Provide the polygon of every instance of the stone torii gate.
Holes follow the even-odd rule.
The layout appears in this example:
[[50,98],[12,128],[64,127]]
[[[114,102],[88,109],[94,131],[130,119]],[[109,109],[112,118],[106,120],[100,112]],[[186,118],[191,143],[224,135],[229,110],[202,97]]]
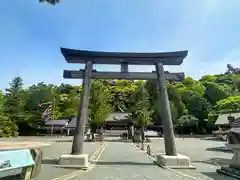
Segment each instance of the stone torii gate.
[[[141,80],[157,79],[158,84],[162,111],[162,119],[164,127],[164,134],[165,150],[166,154],[161,154],[157,155],[157,162],[164,166],[179,167],[179,166],[188,168],[191,167],[189,158],[185,156],[177,154],[175,145],[175,141],[168,96],[165,84],[165,79],[172,81],[184,81],[184,73],[174,73],[164,72],[163,65],[181,65],[184,59],[187,55],[188,51],[182,51],[158,53],[128,53],[106,52],[86,51],[61,48],[61,52],[67,62],[68,63],[85,64],[85,69],[77,71],[75,70],[64,70],[63,77],[71,79],[83,79],[80,103],[78,110],[77,121],[73,142],[71,155],[62,155],[60,159],[60,165],[65,166],[74,166],[87,168],[88,160],[88,155],[83,154],[84,133],[84,129],[88,116],[88,111],[90,83],[91,79],[118,79]],[[93,69],[93,64],[121,65],[121,72],[98,72]],[[128,65],[155,65],[157,71],[149,72],[128,72]]]

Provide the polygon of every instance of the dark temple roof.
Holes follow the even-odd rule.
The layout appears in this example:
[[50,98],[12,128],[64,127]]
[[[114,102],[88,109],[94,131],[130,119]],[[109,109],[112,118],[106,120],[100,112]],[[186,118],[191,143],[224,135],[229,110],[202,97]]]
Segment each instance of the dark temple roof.
[[106,52],[94,51],[78,50],[63,48],[61,48],[61,52],[64,57],[68,63],[84,63],[88,60],[90,60],[94,62],[92,63],[99,64],[120,64],[124,62],[125,62],[131,65],[153,65],[157,63],[162,63],[165,65],[178,65],[182,64],[183,60],[187,55],[189,51],[162,52],[164,53],[134,53],[112,52]]
[[105,118],[105,122],[112,121],[116,121],[127,120],[129,115],[131,115],[129,113],[115,112],[114,113],[110,113],[106,119]]
[[240,112],[236,113],[232,113],[226,114],[219,114],[219,115],[215,123],[216,125],[220,125],[229,124],[228,116],[232,116],[237,119],[240,118]]
[[73,117],[69,123],[68,122],[67,128],[75,128],[76,126],[76,117]]
[[48,126],[50,125],[57,126],[66,126],[68,124],[69,120],[65,119],[60,119],[62,120],[50,120],[45,123],[45,125],[49,125]]

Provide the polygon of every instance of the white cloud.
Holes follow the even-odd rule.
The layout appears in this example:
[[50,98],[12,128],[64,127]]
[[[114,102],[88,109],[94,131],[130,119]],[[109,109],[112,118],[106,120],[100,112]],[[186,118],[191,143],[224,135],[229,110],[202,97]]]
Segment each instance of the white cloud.
[[237,48],[227,53],[226,54],[223,58],[217,59],[212,60],[214,61],[208,61],[199,59],[198,60],[196,56],[190,55],[184,62],[182,66],[182,70],[184,70],[188,76],[190,76],[196,79],[199,79],[201,76],[209,74],[219,74],[224,73],[227,69],[227,64],[229,64],[233,65],[233,67],[239,68],[240,66],[240,48]]

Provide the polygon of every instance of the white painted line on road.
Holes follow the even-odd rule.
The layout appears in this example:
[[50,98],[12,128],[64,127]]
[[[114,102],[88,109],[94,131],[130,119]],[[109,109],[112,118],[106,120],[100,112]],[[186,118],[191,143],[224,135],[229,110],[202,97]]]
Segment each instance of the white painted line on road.
[[[102,149],[95,160],[92,160],[92,162],[98,162],[98,160],[99,160],[107,145],[107,143],[103,145],[105,146],[102,147]],[[93,164],[92,167],[95,167],[96,165],[97,164]]]
[[[89,168],[86,170],[75,170],[74,172],[58,177],[51,180],[68,180],[72,179],[76,177],[78,177],[79,174],[85,172],[87,172],[93,169],[94,166],[95,168],[95,166],[89,163]],[[98,155],[94,161],[97,161],[100,157],[104,150],[106,146],[106,144],[101,144],[101,146],[96,150],[92,156],[93,157],[97,155],[98,154]],[[90,161],[92,161],[93,158],[92,157]],[[99,152],[99,154],[97,153]]]
[[101,149],[103,148],[107,145],[103,143],[102,143],[100,147],[95,151],[91,157],[90,161],[92,161],[99,151],[103,150]]
[[97,162],[101,156],[107,145],[107,142],[102,149],[102,151],[101,151],[96,159]]
[[131,144],[133,144],[135,148],[139,150],[139,152],[142,152],[146,155],[155,163],[161,167],[168,170],[173,172],[179,175],[190,178],[195,180],[199,180],[200,179],[195,177],[181,172],[170,168],[168,167],[163,166],[156,161],[155,158],[154,158],[148,154],[144,151],[142,150],[133,143]]

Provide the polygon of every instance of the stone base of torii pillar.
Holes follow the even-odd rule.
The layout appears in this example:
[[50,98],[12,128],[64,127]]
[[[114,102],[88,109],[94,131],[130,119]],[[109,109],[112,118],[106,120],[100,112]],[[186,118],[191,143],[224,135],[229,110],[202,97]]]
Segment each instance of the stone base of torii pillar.
[[82,154],[78,155],[66,154],[67,155],[62,155],[59,160],[59,166],[62,167],[67,168],[88,169],[89,162],[88,161],[88,154]]
[[159,154],[161,153],[157,154],[156,159],[156,163],[163,167],[167,167],[173,169],[196,169],[195,167],[191,165],[190,160],[188,157],[180,154],[178,154],[175,156],[171,156],[164,154]]

